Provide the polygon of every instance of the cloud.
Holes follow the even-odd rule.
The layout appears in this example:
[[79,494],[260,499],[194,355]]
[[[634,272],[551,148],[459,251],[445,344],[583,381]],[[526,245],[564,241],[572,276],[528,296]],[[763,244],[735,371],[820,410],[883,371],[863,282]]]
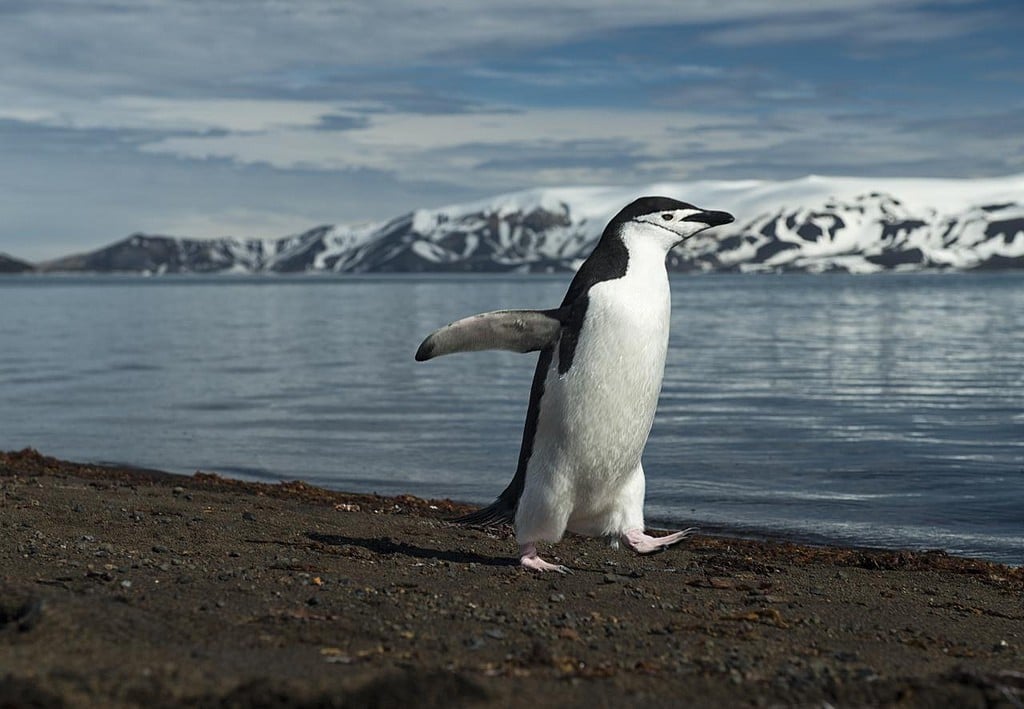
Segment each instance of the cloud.
[[[314,226],[309,214],[254,208],[231,208],[198,212],[181,212],[160,220],[159,230],[166,235],[181,235],[193,238],[217,238],[227,236],[235,236],[247,238],[277,238],[285,235],[303,232]],[[226,229],[226,225],[230,225],[230,229]]]
[[0,250],[30,254],[37,239],[76,234],[93,245],[139,229],[210,235],[298,230],[304,214],[311,223],[388,217],[410,208],[532,186],[571,183],[632,183],[705,177],[794,177],[810,172],[994,174],[1024,159],[1007,145],[1024,131],[1013,116],[1022,96],[1014,71],[1021,49],[1001,35],[973,46],[970,64],[947,51],[950,41],[1011,24],[993,3],[964,0],[738,0],[731,2],[568,0],[422,3],[412,0],[342,3],[331,0],[107,0],[103,2],[10,0],[0,4],[0,136],[5,161],[0,162]]
[[336,103],[321,102],[247,99],[175,99],[141,96],[117,96],[94,101],[66,101],[61,109],[29,109],[0,105],[0,119],[10,119],[47,126],[87,130],[106,129],[145,130],[155,132],[203,132],[207,131],[256,132],[299,126],[313,127],[319,124],[325,116],[336,114],[344,108]]
[[[223,134],[170,136],[142,146],[143,151],[197,159],[221,158],[244,164],[267,164],[283,169],[301,168],[327,170],[371,169],[461,184],[488,184],[499,187],[539,180],[536,174],[515,166],[536,165],[541,158],[550,166],[555,161],[578,164],[580,146],[587,146],[591,162],[627,164],[631,155],[647,157],[680,153],[689,139],[689,129],[698,130],[708,122],[708,117],[672,111],[640,111],[569,109],[535,109],[510,112],[434,115],[388,113],[365,116],[364,122],[340,133],[287,128],[275,132],[273,141],[260,134]],[[722,115],[713,120],[723,134],[734,119]],[[669,176],[685,176],[682,165]]]
[[[734,162],[759,175],[794,177],[811,172],[859,174],[883,168],[893,175],[898,166],[941,165],[944,174],[954,174],[971,160],[985,160],[989,174],[1013,167],[1012,153],[981,129],[1006,117],[997,116],[913,124],[892,115],[859,116],[823,113],[813,105],[797,110],[783,106],[755,120],[735,115],[666,110],[530,109],[512,112],[435,115],[388,113],[365,116],[362,123],[339,132],[286,129],[275,132],[273,141],[260,134],[175,135],[142,146],[146,152],[203,160],[222,159],[241,164],[328,171],[371,170],[391,174],[397,182],[409,178],[502,191],[526,186],[557,185],[566,182],[621,183],[735,175]],[[967,125],[977,129],[952,144],[936,131],[949,132]],[[1003,136],[1024,130],[1014,120],[1002,129]]]
[[226,235],[278,236],[326,223],[355,222],[371,218],[387,218],[406,210],[486,196],[487,190],[403,175],[400,181],[390,173],[371,170],[331,171],[275,168],[220,159],[197,161],[138,151],[138,141],[152,139],[149,133],[131,133],[128,141],[122,131],[73,129],[0,121],[0,141],[5,159],[0,162],[0,250],[28,259],[40,260],[103,245],[138,231],[188,236],[192,227],[202,228],[201,236]]
[[[611,0],[499,1],[488,3],[485,10],[469,0],[425,4],[414,0],[379,0],[373,3],[340,3],[324,0],[283,3],[266,0],[207,0],[199,3],[176,0],[113,0],[102,3],[63,2],[23,3],[8,8],[0,30],[4,39],[5,83],[41,95],[90,96],[111,94],[221,97],[244,94],[262,86],[301,95],[325,84],[341,90],[347,82],[357,91],[373,91],[358,78],[364,68],[374,72],[401,71],[421,63],[454,66],[479,63],[482,58],[638,28],[699,28],[705,38],[725,45],[836,37],[868,43],[915,36],[922,40],[972,31],[980,21],[978,12],[941,13],[922,0],[833,0],[826,6],[805,0],[746,0],[680,4],[674,0],[627,4]],[[937,4],[970,8],[969,2]]]
[[796,42],[836,40],[859,46],[874,46],[897,42],[921,43],[953,38],[973,33],[986,26],[999,23],[999,16],[991,11],[974,9],[970,12],[949,12],[950,8],[964,9],[970,3],[946,3],[928,7],[922,3],[864,3],[856,9],[842,3],[806,7],[797,19],[783,13],[767,15],[757,22],[740,22],[705,33],[702,38],[714,44],[729,46],[762,45]]

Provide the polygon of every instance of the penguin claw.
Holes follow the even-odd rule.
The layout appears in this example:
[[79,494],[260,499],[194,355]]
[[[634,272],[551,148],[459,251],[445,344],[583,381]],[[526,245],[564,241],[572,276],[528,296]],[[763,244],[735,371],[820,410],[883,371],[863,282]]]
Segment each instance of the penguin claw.
[[690,536],[697,528],[690,528],[661,537],[653,537],[646,534],[640,529],[629,530],[623,534],[623,538],[627,545],[636,552],[642,554],[648,554],[664,550]]
[[563,565],[553,564],[542,559],[538,556],[535,544],[528,544],[520,546],[520,565],[525,568],[530,570],[543,572],[546,571],[554,571],[561,574],[568,574],[572,575],[574,571]]
[[525,557],[520,559],[521,566],[527,569],[540,572],[549,571],[553,571],[562,574],[567,574],[571,575],[575,572],[563,565],[552,564],[538,557],[529,558]]

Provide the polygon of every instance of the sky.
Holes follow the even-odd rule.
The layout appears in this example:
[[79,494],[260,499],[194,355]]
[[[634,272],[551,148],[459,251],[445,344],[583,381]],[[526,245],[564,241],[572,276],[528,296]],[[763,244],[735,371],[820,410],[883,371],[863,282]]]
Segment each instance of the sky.
[[0,252],[36,261],[97,248],[136,232],[197,237],[276,237],[324,224],[386,219],[417,208],[456,203],[537,186],[622,185],[709,179],[787,179],[812,174],[874,176],[973,177],[1024,173],[1024,4],[1018,0],[702,0],[628,3],[617,0],[472,1],[378,0],[0,0]]

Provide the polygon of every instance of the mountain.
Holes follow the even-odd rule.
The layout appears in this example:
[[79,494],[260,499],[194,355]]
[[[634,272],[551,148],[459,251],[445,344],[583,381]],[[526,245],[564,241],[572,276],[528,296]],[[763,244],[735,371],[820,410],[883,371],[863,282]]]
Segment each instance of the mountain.
[[639,188],[564,188],[529,190],[468,204],[418,210],[382,223],[353,226],[324,226],[277,240],[237,239],[198,240],[137,234],[103,249],[42,264],[45,271],[119,271],[152,273],[265,272],[303,272],[554,271],[575,269],[589,253],[609,218],[633,198],[647,193],[674,196],[704,207],[733,212],[735,223],[700,235],[670,253],[669,268],[676,271],[867,272],[886,270],[1024,268],[1024,175],[970,180],[812,177],[780,182],[755,181],[666,183]]
[[0,274],[7,274],[31,272],[35,267],[31,264],[14,258],[6,254],[0,253]]
[[286,253],[299,239],[316,236],[316,229],[300,237],[288,237],[276,240],[265,240],[230,238],[204,240],[135,234],[121,241],[95,251],[61,258],[40,264],[40,269],[49,272],[121,272],[154,274],[175,273],[219,273],[228,272],[251,273],[266,270],[266,265],[280,254]]

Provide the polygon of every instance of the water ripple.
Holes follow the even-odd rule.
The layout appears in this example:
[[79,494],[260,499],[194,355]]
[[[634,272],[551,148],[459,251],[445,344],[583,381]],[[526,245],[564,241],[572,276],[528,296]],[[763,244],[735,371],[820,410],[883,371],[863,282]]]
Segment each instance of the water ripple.
[[[0,346],[0,447],[35,446],[51,454],[83,460],[118,460],[184,472],[212,469],[256,479],[305,479],[342,488],[448,496],[484,503],[500,491],[514,470],[535,356],[483,352],[416,364],[411,357],[421,337],[439,325],[474,312],[509,307],[549,307],[560,300],[568,279],[559,277],[350,277],[342,279],[21,279],[5,287],[0,332],[19,332]],[[673,279],[673,328],[661,404],[645,458],[650,519],[804,538],[890,546],[931,547],[1024,564],[1024,276],[1011,273],[771,278],[733,275]]]

